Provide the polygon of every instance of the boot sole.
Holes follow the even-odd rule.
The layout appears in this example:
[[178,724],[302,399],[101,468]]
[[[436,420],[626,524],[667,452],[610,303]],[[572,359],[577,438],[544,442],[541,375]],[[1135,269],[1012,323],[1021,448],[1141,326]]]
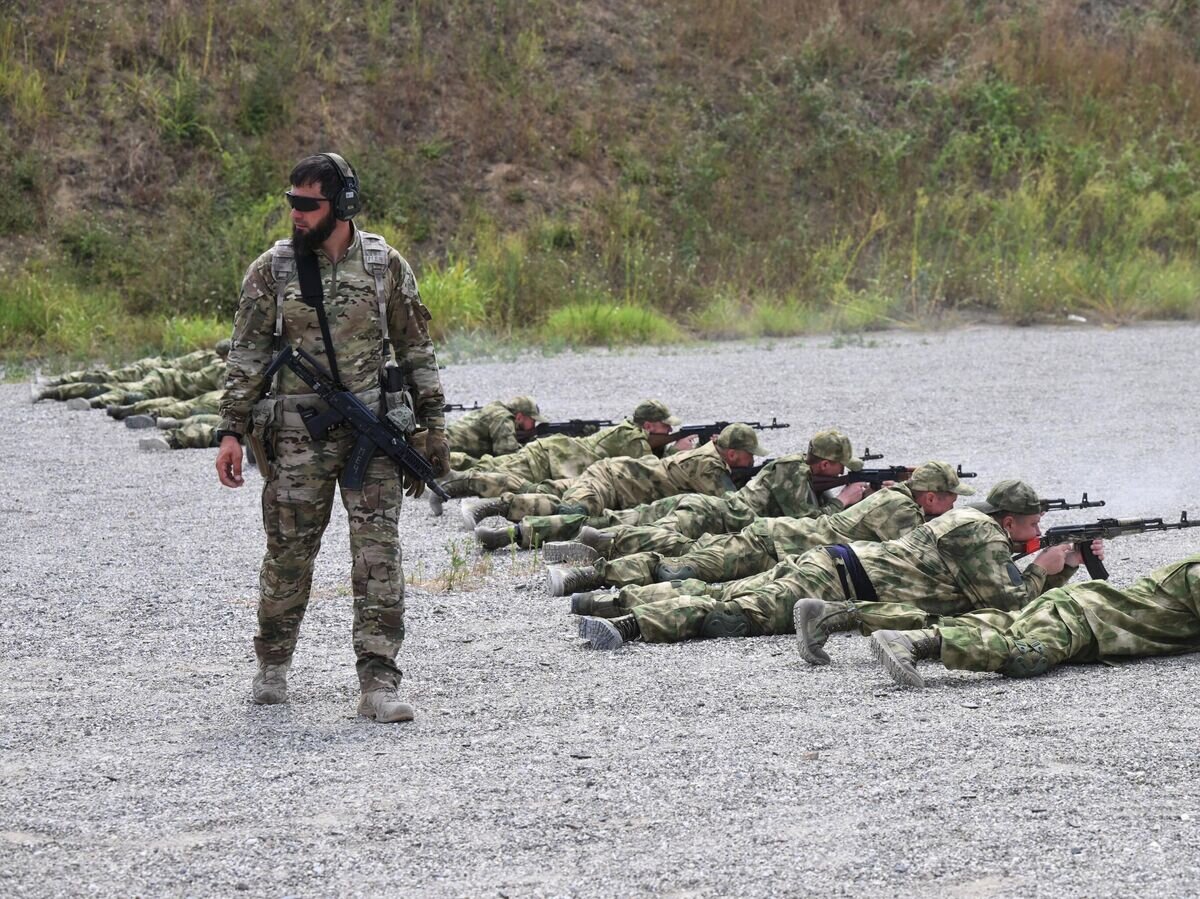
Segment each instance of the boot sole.
[[444,501],[435,494],[431,493],[428,501],[431,513],[436,517],[441,517],[444,513]]
[[475,517],[471,502],[463,501],[460,505],[460,514],[463,524],[467,530],[472,531],[477,527],[478,523]]
[[592,563],[600,558],[600,554],[593,548],[584,544],[573,541],[557,541],[545,543],[542,548],[543,559],[548,563]]
[[924,688],[926,683],[919,673],[907,666],[893,653],[889,644],[876,639],[876,635],[872,635],[870,641],[870,649],[875,658],[888,672],[897,684],[918,688]]
[[578,621],[578,634],[595,650],[612,650],[620,647],[624,641],[617,629],[606,620],[593,617],[580,617]]

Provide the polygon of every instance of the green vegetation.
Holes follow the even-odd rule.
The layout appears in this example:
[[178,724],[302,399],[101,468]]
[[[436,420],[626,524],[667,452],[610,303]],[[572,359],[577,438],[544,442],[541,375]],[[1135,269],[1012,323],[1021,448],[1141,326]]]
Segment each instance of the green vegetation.
[[178,350],[209,341],[229,326],[241,276],[249,262],[289,228],[280,194],[295,158],[334,147],[357,164],[368,200],[363,226],[383,232],[414,263],[440,339],[521,343],[635,343],[865,329],[983,312],[1021,323],[1056,320],[1071,312],[1107,321],[1197,316],[1200,269],[1200,6],[1190,0],[980,3],[976,0],[682,0],[672,3],[469,0],[188,0],[162,5],[14,0],[0,25],[0,354],[13,362],[50,354],[128,356],[154,345]]

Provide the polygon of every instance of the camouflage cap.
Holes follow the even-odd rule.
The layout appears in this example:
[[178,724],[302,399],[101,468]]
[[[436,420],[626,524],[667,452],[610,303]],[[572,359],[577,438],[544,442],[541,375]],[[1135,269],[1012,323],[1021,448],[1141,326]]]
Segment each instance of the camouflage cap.
[[676,425],[680,424],[680,419],[671,415],[668,407],[659,400],[644,400],[635,407],[632,417],[632,421],[639,425],[645,422],[664,422],[671,425]]
[[816,433],[811,439],[808,449],[808,454],[822,459],[842,463],[848,470],[857,471],[863,469],[863,461],[853,456],[851,444],[848,438],[837,430],[831,429]]
[[954,493],[960,495],[972,495],[976,492],[973,488],[961,483],[955,469],[947,463],[938,461],[930,461],[918,466],[914,469],[907,482],[910,488],[915,491],[928,491],[944,493]]
[[517,413],[519,412],[527,415],[535,421],[544,421],[545,419],[541,416],[539,407],[535,400],[529,396],[522,395],[514,397],[503,404],[510,412]]
[[716,439],[716,445],[722,449],[728,449],[743,450],[757,456],[765,456],[770,453],[759,444],[757,431],[744,423],[733,423],[724,428]]
[[232,342],[230,338],[224,338],[215,345],[215,351],[220,357],[225,358],[230,351]]
[[972,504],[972,507],[989,514],[1001,511],[1019,515],[1036,514],[1042,512],[1041,502],[1035,490],[1026,482],[1016,479],[1007,479],[997,483],[988,493],[985,501]]

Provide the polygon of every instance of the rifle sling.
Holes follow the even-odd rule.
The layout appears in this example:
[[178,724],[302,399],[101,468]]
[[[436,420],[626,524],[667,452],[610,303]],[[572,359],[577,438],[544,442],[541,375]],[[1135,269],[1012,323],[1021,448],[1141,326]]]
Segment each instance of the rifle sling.
[[858,557],[850,546],[844,544],[826,545],[824,549],[835,563],[845,598],[849,601],[873,602],[878,601],[878,596]]
[[333,379],[337,384],[341,383],[332,339],[323,300],[323,287],[320,275],[319,264],[315,253],[310,253],[297,258],[297,269],[302,297],[305,302],[316,309],[325,352]]

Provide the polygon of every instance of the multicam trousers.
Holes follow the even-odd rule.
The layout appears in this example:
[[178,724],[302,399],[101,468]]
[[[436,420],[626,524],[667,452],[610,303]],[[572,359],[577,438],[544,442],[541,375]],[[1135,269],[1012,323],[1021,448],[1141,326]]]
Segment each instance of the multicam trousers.
[[362,490],[347,490],[336,483],[353,443],[353,432],[343,428],[323,440],[313,440],[304,429],[282,429],[274,442],[276,456],[263,490],[262,504],[267,546],[260,574],[260,599],[255,647],[258,658],[271,664],[290,660],[309,599],[314,561],[330,517],[335,487],[339,489],[349,520],[354,612],[353,641],[360,684],[364,690],[398,684],[401,674],[394,661],[404,638],[404,579],[398,529],[402,492],[397,466],[381,454],[371,459]]

